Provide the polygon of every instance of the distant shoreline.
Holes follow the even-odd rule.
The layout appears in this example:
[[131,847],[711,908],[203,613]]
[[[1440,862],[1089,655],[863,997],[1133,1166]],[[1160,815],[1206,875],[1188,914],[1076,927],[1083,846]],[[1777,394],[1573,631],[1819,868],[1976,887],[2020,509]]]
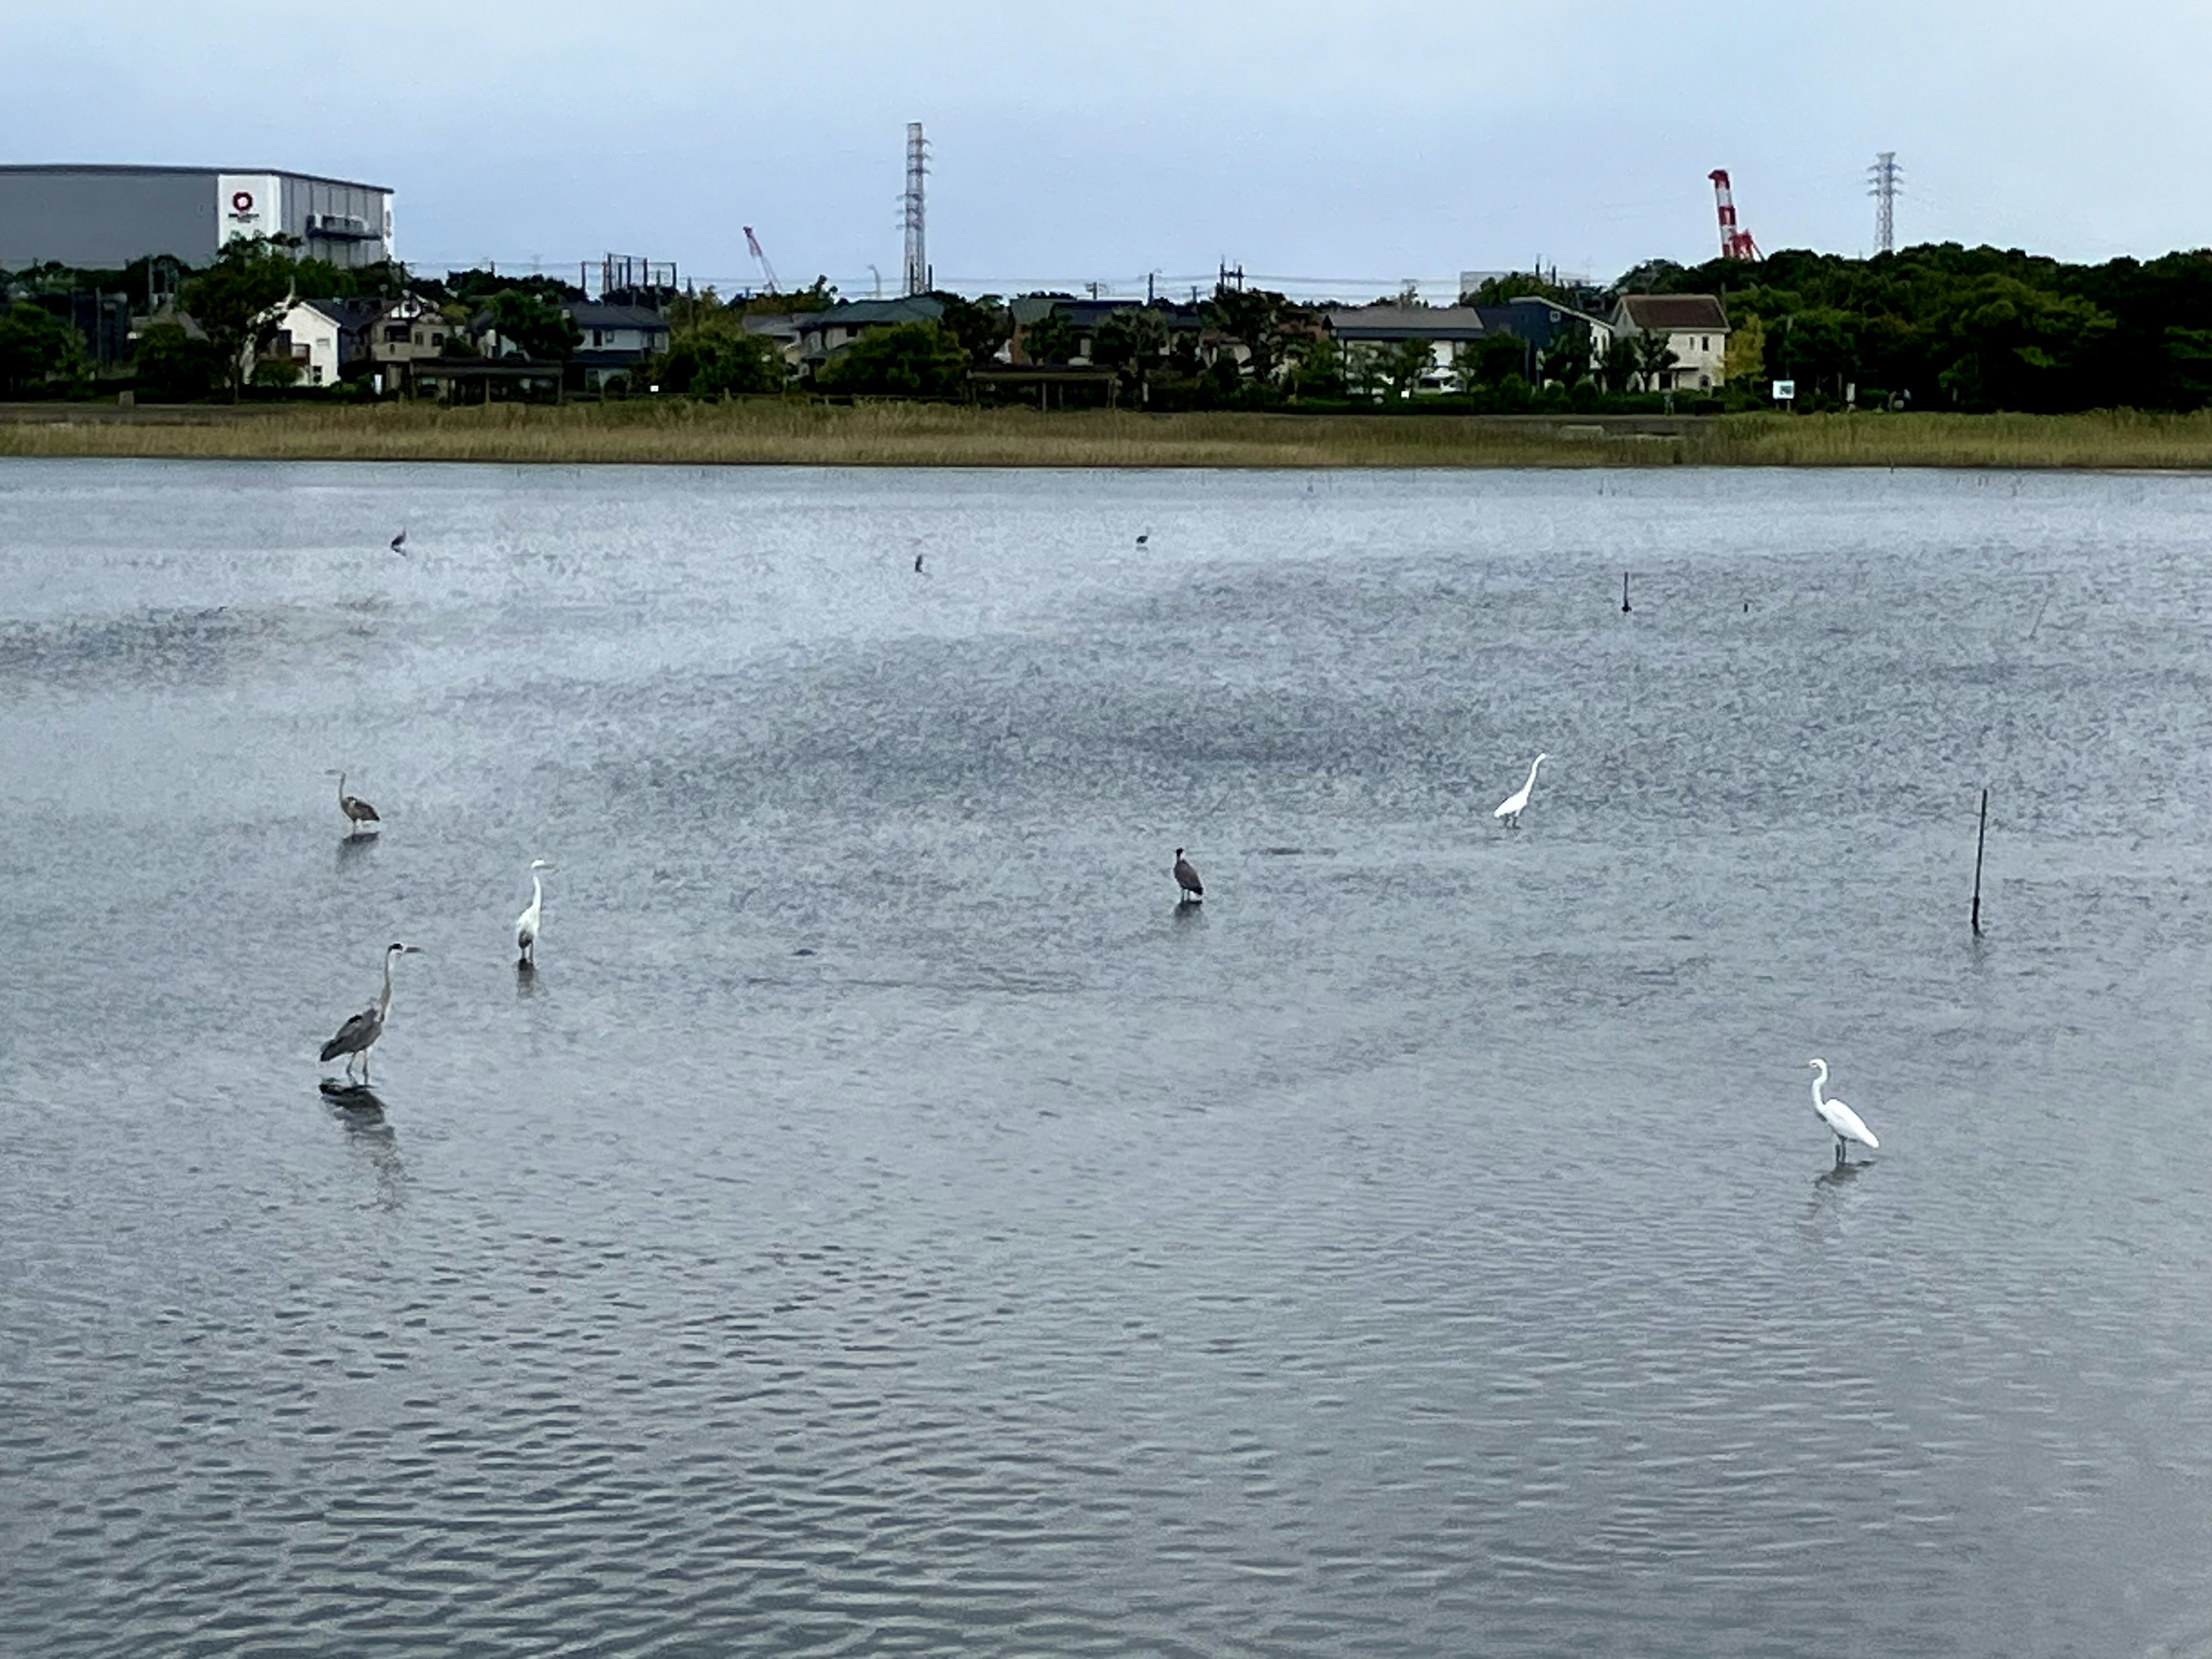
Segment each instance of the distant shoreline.
[[590,464],[1110,468],[1402,468],[1720,466],[1885,466],[2212,471],[2212,411],[2180,416],[2110,411],[2068,416],[1910,414],[1685,416],[1380,415],[1209,412],[1155,415],[888,403],[836,406],[792,398],[715,403],[643,399],[611,404],[447,409],[422,404],[334,408],[280,404],[145,406],[58,403],[0,404],[0,456]]

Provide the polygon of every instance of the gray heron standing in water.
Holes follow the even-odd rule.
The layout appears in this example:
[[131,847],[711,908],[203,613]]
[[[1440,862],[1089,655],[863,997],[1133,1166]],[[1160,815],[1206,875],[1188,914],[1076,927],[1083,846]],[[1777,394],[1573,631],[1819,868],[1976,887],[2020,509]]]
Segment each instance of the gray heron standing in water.
[[348,794],[344,789],[345,772],[332,769],[325,774],[337,779],[337,800],[342,812],[349,823],[349,836],[356,834],[363,824],[380,825],[380,815],[373,805],[358,797]]
[[516,920],[516,936],[520,967],[534,967],[534,948],[541,925],[543,892],[540,872],[556,868],[550,861],[533,859],[529,867],[533,891],[532,901]]
[[375,1003],[349,1018],[319,1051],[319,1059],[325,1062],[342,1055],[347,1056],[346,1074],[350,1082],[356,1057],[361,1067],[361,1083],[367,1084],[369,1074],[369,1051],[382,1035],[392,997],[392,969],[397,958],[403,954],[419,953],[419,948],[396,942],[388,946],[385,954],[382,988]]
[[1184,849],[1177,847],[1172,872],[1179,886],[1181,902],[1191,902],[1202,901],[1204,891],[1202,883],[1194,867],[1184,855]]

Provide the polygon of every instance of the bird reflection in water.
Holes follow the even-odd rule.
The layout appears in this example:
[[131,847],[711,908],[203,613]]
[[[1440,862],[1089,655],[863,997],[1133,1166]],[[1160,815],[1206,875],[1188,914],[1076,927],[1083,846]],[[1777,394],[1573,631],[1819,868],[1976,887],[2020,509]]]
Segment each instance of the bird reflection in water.
[[368,1161],[374,1175],[378,1207],[393,1211],[403,1206],[406,1194],[407,1172],[397,1146],[396,1133],[386,1119],[381,1100],[367,1087],[325,1083],[321,1090],[331,1115],[344,1129],[349,1150]]
[[378,845],[378,837],[350,833],[337,840],[337,869],[342,873]]
[[541,976],[534,963],[526,959],[518,961],[515,966],[515,978],[518,1000],[527,1000],[537,996],[544,988]]
[[1203,924],[1205,918],[1205,907],[1202,902],[1195,898],[1185,897],[1176,902],[1174,912],[1175,920],[1180,925],[1195,923]]

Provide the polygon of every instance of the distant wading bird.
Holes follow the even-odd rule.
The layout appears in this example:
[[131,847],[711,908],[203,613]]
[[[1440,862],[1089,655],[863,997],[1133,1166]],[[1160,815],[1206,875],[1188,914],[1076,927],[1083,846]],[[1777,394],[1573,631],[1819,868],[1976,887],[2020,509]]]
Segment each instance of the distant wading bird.
[[1172,872],[1179,885],[1181,902],[1192,902],[1202,901],[1204,891],[1202,883],[1194,867],[1184,855],[1184,849],[1177,847]]
[[1135,544],[1139,547],[1143,547],[1148,545],[1149,537],[1149,532],[1141,532],[1135,538]]
[[516,920],[517,946],[520,953],[518,966],[534,967],[534,948],[541,923],[543,891],[539,872],[556,868],[552,862],[534,859],[529,866],[533,890],[532,901]]
[[356,1057],[361,1067],[361,1082],[367,1084],[369,1074],[369,1051],[383,1033],[392,1000],[393,964],[401,954],[419,953],[419,948],[394,942],[385,952],[382,988],[375,1003],[349,1018],[319,1051],[319,1059],[325,1062],[342,1055],[347,1056],[346,1074],[350,1081]]
[[1516,829],[1522,813],[1528,805],[1539,767],[1549,756],[1540,752],[1532,763],[1528,778],[1522,788],[1499,805],[1493,811],[1494,818],[1505,820],[1509,827]]
[[325,774],[337,778],[337,799],[342,812],[349,822],[349,836],[357,832],[362,824],[380,824],[380,815],[372,805],[357,797],[347,794],[344,790],[345,772],[333,769]]
[[1845,1164],[1848,1140],[1857,1140],[1875,1150],[1880,1146],[1877,1139],[1855,1111],[1839,1100],[1824,1100],[1821,1092],[1829,1075],[1826,1061],[1816,1056],[1807,1063],[1819,1073],[1812,1085],[1813,1101],[1817,1115],[1836,1137],[1835,1164],[1839,1168]]
[[407,532],[404,526],[390,543],[391,550],[403,556],[408,556],[406,550]]

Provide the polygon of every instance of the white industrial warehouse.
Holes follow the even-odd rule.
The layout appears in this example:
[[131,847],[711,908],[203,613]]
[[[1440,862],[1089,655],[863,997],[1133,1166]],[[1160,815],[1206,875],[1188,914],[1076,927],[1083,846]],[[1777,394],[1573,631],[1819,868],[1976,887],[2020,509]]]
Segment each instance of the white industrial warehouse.
[[0,270],[21,270],[50,261],[81,269],[116,270],[141,258],[167,254],[194,268],[210,264],[223,244],[239,236],[283,235],[298,239],[302,254],[345,267],[368,264],[392,257],[392,191],[383,186],[283,171],[73,164],[0,165]]

